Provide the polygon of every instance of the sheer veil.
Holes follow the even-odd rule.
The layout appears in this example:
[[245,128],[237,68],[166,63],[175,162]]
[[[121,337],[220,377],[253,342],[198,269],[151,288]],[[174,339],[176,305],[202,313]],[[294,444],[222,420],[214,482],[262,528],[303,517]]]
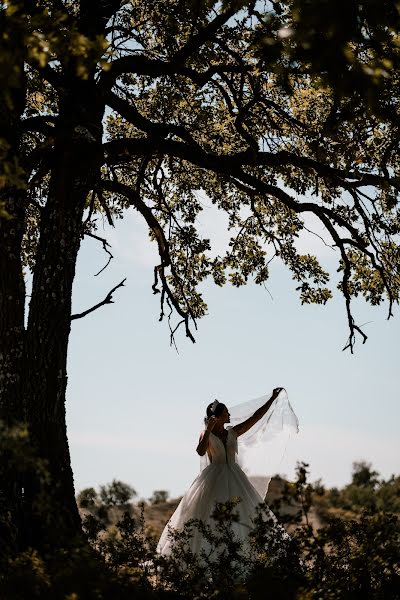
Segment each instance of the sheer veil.
[[[267,492],[271,477],[279,472],[279,468],[286,450],[287,443],[291,435],[298,433],[298,420],[289,401],[286,390],[282,389],[266,414],[251,428],[244,434],[238,437],[237,452],[237,461],[248,476],[259,476],[258,487],[264,497]],[[266,403],[272,397],[272,393],[229,407],[230,416],[230,424],[227,428],[232,427],[244,421],[253,415],[255,411]],[[210,464],[207,452],[201,459],[201,470]]]

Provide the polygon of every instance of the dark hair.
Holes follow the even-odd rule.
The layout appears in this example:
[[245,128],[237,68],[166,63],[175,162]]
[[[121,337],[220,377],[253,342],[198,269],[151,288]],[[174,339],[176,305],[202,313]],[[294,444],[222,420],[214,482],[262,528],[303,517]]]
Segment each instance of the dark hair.
[[226,407],[226,405],[222,403],[218,403],[215,409],[213,410],[212,411],[212,407],[214,403],[212,403],[207,406],[206,414],[208,420],[211,416],[220,417]]

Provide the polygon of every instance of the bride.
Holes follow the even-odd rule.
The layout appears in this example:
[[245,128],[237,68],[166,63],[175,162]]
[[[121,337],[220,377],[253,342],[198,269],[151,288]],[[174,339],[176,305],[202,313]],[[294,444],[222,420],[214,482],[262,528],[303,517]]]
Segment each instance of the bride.
[[[255,461],[261,457],[269,462],[269,475],[273,474],[271,458],[276,458],[277,442],[287,441],[288,434],[298,431],[298,421],[289,402],[284,388],[275,388],[271,394],[233,407],[229,410],[226,405],[216,400],[207,407],[206,426],[200,437],[196,451],[202,458],[202,470],[182,499],[163,531],[158,544],[158,551],[164,555],[169,555],[173,547],[170,531],[182,529],[189,519],[199,519],[212,528],[216,526],[212,516],[216,503],[223,503],[236,498],[241,499],[235,508],[239,519],[233,522],[232,529],[239,540],[245,543],[249,532],[252,528],[258,505],[264,502],[263,498],[253,486],[238,462],[239,457],[241,464]],[[194,528],[189,542],[190,550],[195,553],[210,549],[208,542],[198,530]],[[262,491],[265,497],[270,478],[260,478],[265,484]],[[267,519],[277,521],[272,512],[265,507]],[[225,428],[228,423],[236,424]]]

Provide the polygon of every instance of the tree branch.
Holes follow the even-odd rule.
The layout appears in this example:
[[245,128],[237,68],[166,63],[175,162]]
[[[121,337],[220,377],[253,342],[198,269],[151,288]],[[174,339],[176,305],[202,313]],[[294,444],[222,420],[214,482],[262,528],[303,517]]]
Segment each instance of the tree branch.
[[105,99],[110,108],[117,112],[128,121],[140,129],[150,134],[165,139],[168,135],[172,134],[180,138],[193,147],[201,151],[200,147],[196,142],[191,135],[183,126],[172,124],[162,124],[152,121],[141,114],[133,103],[129,103],[112,92],[105,93]]
[[[388,184],[400,190],[400,179],[396,177],[390,177],[335,168],[308,157],[298,156],[287,151],[279,151],[275,153],[263,151],[256,151],[250,147],[243,151],[228,155],[222,155],[205,151],[193,139],[190,133],[184,127],[166,123],[158,123],[146,118],[132,105],[111,92],[106,95],[106,100],[109,106],[137,128],[157,138],[133,138],[117,139],[103,145],[106,151],[121,149],[127,159],[130,153],[139,155],[144,143],[152,154],[161,153],[170,155],[187,160],[198,166],[220,172],[228,175],[242,166],[282,168],[282,166],[292,166],[307,170],[312,170],[320,176],[334,181],[345,189],[366,186],[384,186]],[[165,139],[168,135],[173,135],[183,139],[187,144],[174,140]]]
[[[165,154],[183,159],[197,166],[238,180],[264,193],[270,194],[297,213],[306,212],[311,212],[318,216],[322,213],[347,230],[357,241],[361,247],[366,245],[357,229],[350,224],[333,210],[326,206],[322,206],[311,202],[298,202],[287,193],[276,186],[267,183],[255,176],[244,172],[240,167],[255,163],[254,159],[249,157],[255,156],[253,151],[240,152],[234,155],[220,155],[208,153],[201,149],[198,145],[194,148],[180,142],[173,140],[146,138],[137,138],[133,139],[117,140],[104,144],[104,148],[107,162],[112,159],[110,155],[116,154],[126,161],[130,159],[130,154],[142,154],[144,150],[154,155],[158,153]],[[267,162],[266,157],[270,157],[270,164],[278,165],[277,156],[271,153],[259,152],[257,156],[265,157],[263,163]],[[290,153],[283,152],[282,156],[287,158],[289,163]]]
[[102,190],[97,190],[97,196],[102,207],[106,214],[107,219],[108,223],[110,226],[114,227],[114,223],[111,214],[110,210],[106,201],[101,191]]
[[23,119],[20,122],[20,133],[32,132],[36,132],[41,133],[45,135],[54,135],[54,125],[50,125],[50,123],[54,124],[58,118],[53,115],[47,115],[45,116],[36,116]]
[[111,247],[109,243],[105,239],[98,236],[88,231],[87,231],[83,234],[97,240],[101,242],[103,246],[104,251],[109,255],[109,258],[105,266],[99,271],[94,275],[97,276],[103,272],[107,267],[113,258],[114,258],[108,248]]
[[[169,252],[169,245],[162,228],[153,214],[150,208],[144,203],[135,190],[124,184],[117,181],[103,180],[98,184],[105,190],[110,191],[128,198],[129,202],[142,214],[156,239],[161,260],[161,264],[156,266],[154,270],[155,279],[152,288],[154,293],[160,293],[157,285],[159,277],[162,283],[161,304],[161,308],[160,321],[164,316],[163,306],[166,293],[168,303],[172,305],[176,311],[181,317],[185,325],[186,335],[195,344],[195,340],[190,330],[189,323],[190,318],[196,327],[196,320],[186,296],[182,283],[172,264]],[[170,265],[172,275],[181,292],[186,304],[186,310],[182,309],[168,283],[164,269]]]
[[122,0],[98,0],[95,11],[94,9],[92,0],[80,0],[79,3],[80,7],[79,14],[79,26],[82,31],[91,36],[102,33],[104,33],[107,23],[112,16],[117,13],[123,3]]
[[169,62],[158,59],[150,59],[142,55],[136,55],[134,56],[125,56],[110,62],[108,70],[102,72],[99,78],[98,86],[102,92],[106,93],[111,90],[120,75],[127,73],[152,77],[171,76],[180,75],[186,77],[195,83],[201,88],[215,75],[219,73],[239,73],[253,70],[251,66],[242,67],[238,65],[223,63],[214,64],[210,66],[202,72],[183,65],[179,63]]
[[181,63],[186,61],[189,57],[199,50],[200,47],[209,40],[214,38],[218,30],[237,12],[240,7],[237,2],[231,2],[231,6],[219,14],[205,26],[199,29],[197,33],[191,37],[189,39],[173,56],[172,61],[173,62]]
[[154,234],[158,245],[159,254],[164,267],[170,265],[170,259],[168,251],[168,244],[163,231],[157,220],[150,209],[133,189],[128,186],[117,181],[107,180],[101,180],[98,185],[103,189],[123,196],[127,198],[132,206],[133,206],[142,214],[151,230]]
[[112,299],[112,294],[120,287],[124,286],[124,284],[126,280],[126,278],[125,278],[108,293],[104,300],[100,302],[94,306],[81,313],[71,315],[71,321],[77,319],[82,318],[106,304],[109,304],[114,302]]
[[[350,287],[351,265],[345,245],[354,246],[368,258],[371,264],[381,277],[390,302],[389,313],[390,316],[393,296],[386,279],[383,266],[379,264],[380,249],[376,247],[369,227],[362,232],[338,211],[326,205],[309,202],[299,202],[277,186],[264,181],[262,169],[259,173],[250,173],[244,167],[271,167],[279,173],[283,166],[294,166],[306,171],[314,172],[317,176],[333,182],[335,186],[347,191],[356,199],[355,193],[360,187],[370,185],[377,187],[390,185],[399,190],[399,178],[384,176],[333,167],[312,158],[299,156],[287,151],[270,152],[258,151],[252,148],[229,155],[219,155],[205,151],[197,144],[192,143],[190,133],[183,128],[174,125],[156,123],[144,117],[128,103],[113,94],[111,102],[121,115],[135,126],[147,133],[149,137],[138,139],[115,140],[104,145],[108,162],[123,163],[130,160],[131,156],[145,152],[149,155],[166,155],[181,159],[206,170],[228,177],[236,185],[245,185],[249,189],[274,197],[296,213],[310,212],[317,216],[329,232],[340,251],[343,264],[343,276],[342,283],[350,332],[349,339],[345,347],[353,351],[356,333],[360,334],[364,343],[367,337],[354,320],[351,310],[351,291]],[[356,200],[354,205],[365,227],[365,214]],[[336,228],[342,228],[351,235],[343,239]],[[367,247],[371,244],[376,255]],[[167,138],[168,135],[182,140]]]

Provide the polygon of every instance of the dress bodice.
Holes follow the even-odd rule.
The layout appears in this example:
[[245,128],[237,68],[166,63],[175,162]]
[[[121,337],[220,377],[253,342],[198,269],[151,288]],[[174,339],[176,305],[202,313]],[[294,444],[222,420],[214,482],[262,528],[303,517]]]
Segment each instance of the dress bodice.
[[217,436],[211,432],[209,437],[208,452],[211,464],[230,464],[236,462],[237,444],[237,436],[235,431],[230,427],[227,431],[227,435],[225,443]]

